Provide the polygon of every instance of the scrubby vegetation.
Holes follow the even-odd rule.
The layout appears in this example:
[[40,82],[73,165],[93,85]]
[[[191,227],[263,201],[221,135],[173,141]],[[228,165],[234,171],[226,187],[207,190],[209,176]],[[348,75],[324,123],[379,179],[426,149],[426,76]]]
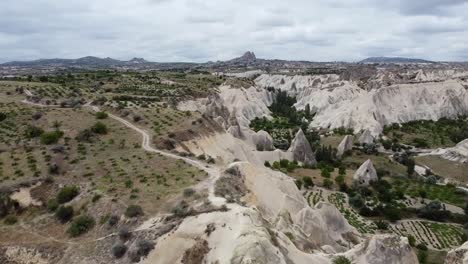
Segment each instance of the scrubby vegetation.
[[296,99],[287,95],[287,92],[283,91],[275,91],[276,95],[273,104],[268,108],[272,111],[273,119],[270,120],[264,117],[262,118],[257,118],[251,121],[250,126],[254,131],[264,130],[272,136],[274,147],[285,150],[289,148],[291,142],[296,131],[301,128],[312,146],[319,143],[320,139],[318,133],[314,131],[310,131],[307,129],[308,123],[303,121],[305,119],[311,120],[313,117],[310,112],[310,107],[306,107],[305,111],[298,111],[294,106]]
[[95,223],[95,221],[91,216],[85,215],[80,215],[73,220],[70,226],[67,231],[72,237],[76,237],[87,232],[94,227]]
[[468,117],[460,117],[457,119],[442,118],[437,121],[427,120],[413,121],[399,125],[400,124],[393,124],[385,127],[383,131],[386,136],[390,137],[392,141],[396,143],[400,142],[406,144],[422,148],[434,148],[439,147],[452,146],[468,137]]

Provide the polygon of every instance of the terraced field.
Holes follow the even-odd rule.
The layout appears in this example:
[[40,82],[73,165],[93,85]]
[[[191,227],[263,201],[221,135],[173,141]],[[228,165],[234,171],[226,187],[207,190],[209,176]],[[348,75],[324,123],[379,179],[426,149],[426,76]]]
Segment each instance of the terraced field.
[[393,232],[403,236],[411,235],[415,237],[417,243],[423,243],[432,248],[440,250],[452,248],[460,245],[462,241],[461,238],[462,232],[462,228],[459,226],[451,224],[428,222],[430,221],[416,220],[404,220],[390,226],[390,230]]
[[350,224],[356,228],[360,233],[365,234],[374,234],[377,228],[375,224],[371,221],[367,220],[361,216],[353,209],[349,205],[347,200],[347,196],[343,193],[339,192],[334,192],[320,188],[314,188],[314,190],[310,192],[306,193],[306,197],[310,205],[314,205],[322,201],[326,201],[331,203],[343,214]]

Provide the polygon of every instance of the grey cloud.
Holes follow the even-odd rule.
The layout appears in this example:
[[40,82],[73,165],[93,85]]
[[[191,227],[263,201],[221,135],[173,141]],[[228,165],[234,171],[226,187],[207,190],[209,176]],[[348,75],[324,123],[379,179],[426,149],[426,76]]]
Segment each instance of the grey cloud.
[[62,1],[50,0],[2,0],[0,11],[0,61],[57,57],[73,58],[90,55],[123,59],[141,57],[156,61],[201,61],[229,59],[242,53],[246,50],[254,50],[258,57],[288,59],[321,60],[325,61],[338,60],[354,61],[366,56],[416,56],[436,60],[457,60],[466,59],[464,47],[468,40],[465,30],[468,26],[466,16],[468,9],[467,1],[447,0],[404,1],[400,0],[294,0],[290,2],[275,0],[145,0],[99,0]]

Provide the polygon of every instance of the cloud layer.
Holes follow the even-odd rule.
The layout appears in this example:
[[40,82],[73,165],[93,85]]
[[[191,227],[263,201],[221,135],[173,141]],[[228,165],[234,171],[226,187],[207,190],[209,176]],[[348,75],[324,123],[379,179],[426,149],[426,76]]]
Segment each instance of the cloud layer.
[[300,0],[285,1],[273,0],[125,0],[2,0],[0,11],[0,62],[54,57],[75,58],[89,55],[122,59],[141,57],[154,61],[186,61],[201,62],[211,60],[222,60],[241,55],[246,50],[253,50],[258,57],[271,58],[322,61],[355,61],[370,56],[398,56],[417,57],[435,60],[468,60],[467,48],[468,36],[468,1],[456,0]]

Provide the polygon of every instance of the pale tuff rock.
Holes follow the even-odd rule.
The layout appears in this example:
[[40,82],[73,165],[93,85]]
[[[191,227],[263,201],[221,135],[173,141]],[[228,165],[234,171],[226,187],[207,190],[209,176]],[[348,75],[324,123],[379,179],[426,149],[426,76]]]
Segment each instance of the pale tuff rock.
[[458,248],[449,251],[447,255],[444,263],[447,264],[468,264],[468,242],[466,242]]
[[307,165],[312,165],[316,163],[315,157],[309,142],[305,136],[305,135],[302,130],[303,129],[299,129],[291,143],[291,145],[288,151],[289,151],[293,153],[294,160],[301,162]]
[[369,159],[361,165],[354,175],[353,178],[353,182],[358,185],[365,186],[369,185],[371,181],[372,182],[378,180],[377,173],[373,165],[371,160]]
[[468,139],[465,139],[456,145],[455,147],[447,149],[443,155],[442,153],[442,157],[449,160],[464,163],[468,163]]
[[[333,205],[326,203],[320,203],[314,207],[310,207],[295,184],[293,179],[288,177],[280,172],[260,168],[245,162],[241,162],[233,164],[244,177],[246,186],[251,192],[250,200],[260,211],[265,219],[273,223],[281,230],[286,230],[292,232],[295,237],[305,238],[313,243],[307,242],[315,247],[321,247],[327,245],[337,252],[341,252],[348,249],[359,241],[357,232]],[[313,246],[306,244],[303,239],[303,243],[300,247],[307,248]],[[299,229],[288,229],[291,223]]]
[[388,234],[381,234],[373,236],[365,242],[345,253],[345,256],[352,260],[352,263],[361,264],[399,264],[403,263],[408,264],[418,264],[419,262],[416,255],[410,245],[407,238]]
[[362,134],[361,135],[358,140],[360,144],[370,144],[374,143],[374,138],[369,130],[364,130]]
[[257,132],[254,137],[254,140],[257,150],[262,151],[271,151],[275,149],[273,144],[273,140],[271,136],[270,136],[268,132],[261,130]]
[[337,149],[337,155],[338,157],[342,157],[345,152],[351,150],[352,150],[354,137],[350,135],[346,135],[338,146]]
[[437,120],[443,117],[451,118],[468,114],[468,92],[458,80],[446,79],[440,82],[396,84],[365,90],[352,81],[342,81],[338,75],[298,76],[273,75],[263,74],[254,81],[260,87],[272,87],[286,91],[289,95],[297,97],[296,109],[303,110],[308,103],[315,115],[310,127],[330,128],[349,127],[357,131],[369,130],[372,136],[377,137],[382,131],[384,126],[393,123],[402,123],[417,120]]

